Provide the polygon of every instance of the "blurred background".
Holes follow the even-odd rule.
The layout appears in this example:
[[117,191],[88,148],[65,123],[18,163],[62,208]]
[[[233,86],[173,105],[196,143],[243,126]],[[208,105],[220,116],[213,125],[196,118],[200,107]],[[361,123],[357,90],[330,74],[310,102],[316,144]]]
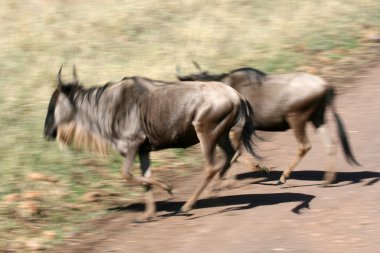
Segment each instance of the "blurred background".
[[[142,191],[138,188],[126,188],[118,172],[122,161],[118,154],[112,153],[105,159],[97,158],[93,155],[58,149],[57,143],[45,141],[42,135],[43,126],[48,103],[56,84],[55,80],[59,67],[63,64],[63,80],[70,80],[72,64],[76,64],[80,79],[84,86],[101,85],[109,81],[116,81],[126,76],[142,76],[170,81],[175,81],[175,68],[178,63],[184,73],[196,71],[190,60],[196,60],[203,68],[218,73],[245,66],[255,67],[265,72],[276,73],[295,71],[305,71],[329,78],[339,78],[341,66],[356,66],[372,60],[378,48],[373,48],[373,42],[379,39],[380,21],[380,4],[378,0],[327,0],[315,1],[277,0],[273,1],[257,0],[193,0],[175,1],[141,0],[78,1],[34,0],[29,1],[3,0],[0,4],[0,198],[0,250],[9,247],[20,247],[35,237],[42,238],[44,245],[50,245],[77,230],[80,223],[103,215],[110,206],[139,197]],[[154,166],[158,168],[199,166],[201,162],[196,149],[190,151],[174,150],[159,152],[153,156]],[[175,173],[188,173],[184,169]]]

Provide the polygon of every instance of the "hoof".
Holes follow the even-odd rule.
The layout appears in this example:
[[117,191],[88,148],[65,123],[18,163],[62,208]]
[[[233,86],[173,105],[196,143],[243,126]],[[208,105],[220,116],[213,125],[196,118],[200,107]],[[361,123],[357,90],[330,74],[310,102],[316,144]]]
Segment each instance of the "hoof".
[[213,193],[217,193],[223,190],[223,187],[219,186],[221,185],[216,185],[218,186],[215,186],[211,188],[210,187],[210,192]]
[[180,210],[179,211],[179,212],[184,213],[185,213],[189,212],[192,208],[192,206],[188,206],[185,204],[186,205],[182,206]]
[[139,217],[138,218],[134,218],[133,221],[133,223],[139,224],[149,222],[153,220],[153,218],[149,218]]
[[140,217],[138,217],[133,219],[133,223],[144,223],[148,222],[153,221],[156,216],[153,214],[144,214]]
[[173,191],[173,190],[174,189],[170,188],[166,190],[169,195],[174,196]]
[[282,180],[278,180],[276,184],[277,185],[284,185],[286,183],[281,181]]
[[335,177],[332,178],[326,179],[325,179],[322,184],[323,187],[328,187],[332,186],[332,185],[335,181]]
[[331,186],[331,184],[333,184],[336,180],[336,173],[334,172],[326,172],[323,181],[324,179],[323,186],[328,187],[326,186]]
[[186,213],[190,211],[192,209],[189,207],[182,207],[179,211],[179,213]]
[[166,183],[159,181],[161,183],[160,187],[161,186],[163,190],[164,190],[169,194],[172,196],[173,196],[173,187],[170,185]]
[[322,183],[321,186],[321,187],[325,188],[330,187],[333,185],[331,184],[333,183],[329,182],[326,181]]
[[261,172],[265,174],[267,176],[269,176],[271,171],[273,167],[271,167],[261,166],[260,168]]
[[271,170],[272,170],[276,167],[269,165],[271,166],[262,165],[257,163],[257,164],[254,165],[253,168],[254,171],[260,171],[266,175],[266,176],[270,175]]
[[175,213],[174,211],[174,215],[179,216],[185,216],[188,217],[193,215],[189,213],[184,211],[181,209],[177,210]]

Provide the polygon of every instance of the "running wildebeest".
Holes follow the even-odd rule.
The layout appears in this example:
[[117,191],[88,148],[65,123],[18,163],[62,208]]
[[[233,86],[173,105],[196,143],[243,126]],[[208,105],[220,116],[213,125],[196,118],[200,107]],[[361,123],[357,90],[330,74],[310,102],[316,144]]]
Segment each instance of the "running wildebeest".
[[[229,137],[230,130],[234,132],[250,154],[255,157],[251,140],[254,130],[251,118],[252,109],[247,101],[233,89],[219,82],[181,82],[180,84],[156,81],[141,77],[135,77],[125,78],[118,82],[106,84],[100,87],[94,87],[87,89],[80,85],[77,76],[74,65],[73,72],[74,80],[69,83],[64,83],[61,79],[62,66],[57,75],[58,86],[51,97],[45,122],[44,134],[47,139],[57,139],[62,146],[74,145],[104,153],[108,145],[113,145],[116,149],[125,159],[122,169],[122,175],[127,181],[143,185],[146,190],[146,206],[143,220],[152,218],[155,214],[156,209],[151,189],[153,185],[160,187],[171,193],[171,187],[167,184],[154,178],[151,174],[149,152],[167,148],[186,148],[200,142],[202,152],[205,162],[206,175],[200,185],[180,210],[185,213],[190,210],[204,189],[219,170],[228,168],[238,154],[237,149],[231,145]],[[134,176],[131,171],[136,154],[140,159],[140,165],[142,176]],[[216,146],[220,147],[225,153],[225,159],[221,165],[216,163]]]
[[[195,74],[185,75],[180,75],[178,65],[177,68],[177,78],[182,81],[219,81],[224,83],[233,88],[246,98],[251,105],[254,111],[253,123],[255,130],[270,131],[284,131],[289,129],[293,129],[295,137],[299,145],[297,156],[282,174],[277,184],[284,184],[289,177],[292,171],[311,148],[305,129],[307,122],[311,122],[320,134],[323,141],[330,160],[328,170],[325,174],[325,185],[332,183],[335,179],[335,173],[333,160],[336,152],[334,144],[326,130],[325,125],[325,111],[328,106],[332,109],[333,115],[337,124],[338,135],[344,151],[347,162],[352,165],[360,165],[354,157],[350,147],[347,135],[345,131],[343,123],[336,110],[333,103],[334,93],[334,89],[324,80],[318,76],[307,73],[267,74],[259,70],[252,68],[242,68],[233,70],[229,73],[215,74],[211,74],[201,69],[198,63],[193,61],[194,65],[200,72]],[[221,171],[220,177],[223,177],[226,171]]]

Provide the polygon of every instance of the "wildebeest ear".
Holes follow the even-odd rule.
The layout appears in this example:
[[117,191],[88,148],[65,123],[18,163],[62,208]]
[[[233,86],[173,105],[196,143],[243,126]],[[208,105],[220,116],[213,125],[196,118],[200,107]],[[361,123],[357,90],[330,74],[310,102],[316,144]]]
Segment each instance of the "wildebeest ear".
[[73,65],[73,83],[77,85],[79,85],[79,80],[76,69],[76,65],[74,63]]
[[61,91],[62,91],[62,89],[63,83],[61,79],[61,73],[63,65],[62,64],[58,72],[57,76],[58,90]]

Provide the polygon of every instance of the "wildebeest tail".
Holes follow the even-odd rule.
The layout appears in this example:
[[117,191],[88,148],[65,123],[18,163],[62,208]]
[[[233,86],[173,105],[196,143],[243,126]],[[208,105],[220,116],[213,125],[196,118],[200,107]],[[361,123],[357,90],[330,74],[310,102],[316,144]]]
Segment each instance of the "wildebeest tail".
[[240,107],[241,113],[244,119],[244,123],[242,133],[242,141],[245,148],[253,157],[260,159],[261,157],[255,153],[254,148],[253,149],[254,144],[252,141],[252,136],[256,136],[253,124],[253,119],[254,113],[251,106],[248,101],[244,100],[246,99],[241,98],[241,105]]
[[331,108],[337,125],[337,129],[340,141],[343,148],[344,152],[347,162],[351,165],[355,165],[360,166],[359,162],[355,158],[351,149],[347,134],[346,133],[344,125],[342,120],[337,112],[335,107],[333,103],[334,95],[335,97],[335,92],[333,87],[330,87],[327,94],[327,103]]

